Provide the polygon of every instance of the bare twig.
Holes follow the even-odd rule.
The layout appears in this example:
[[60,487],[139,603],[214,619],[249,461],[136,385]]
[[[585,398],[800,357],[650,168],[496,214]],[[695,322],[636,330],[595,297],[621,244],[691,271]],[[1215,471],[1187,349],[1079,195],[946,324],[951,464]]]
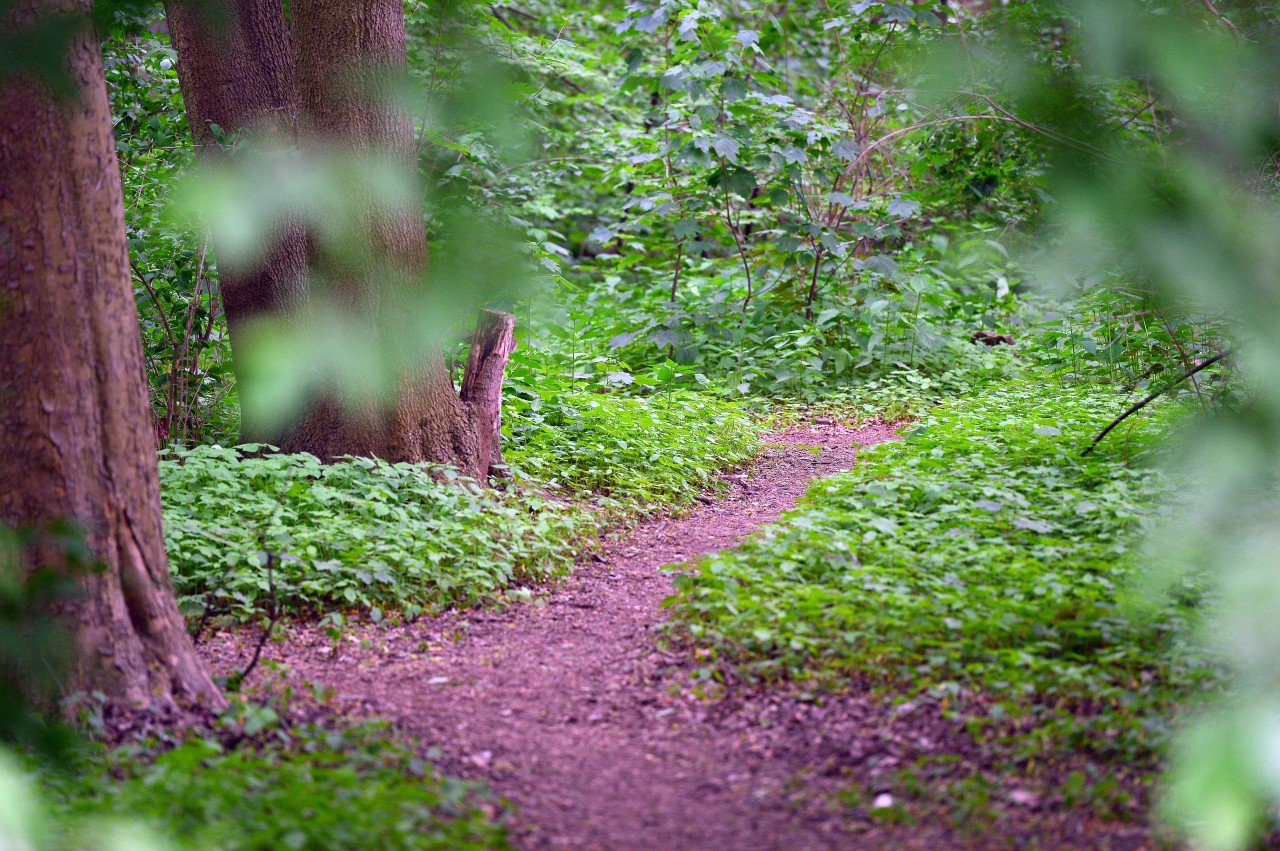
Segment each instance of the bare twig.
[[1117,125],[1114,129],[1118,131],[1130,125],[1150,109],[1157,102],[1158,98],[1153,96],[1147,100],[1133,113],[1126,119]]
[[734,222],[728,185],[726,158],[722,155],[720,159],[722,188],[725,207],[724,212],[724,219],[737,247],[746,278],[747,293],[742,304],[742,310],[744,315],[754,295],[752,273],[747,251],[747,247],[741,235],[739,224]]
[[495,4],[490,7],[492,13],[496,10],[504,11],[532,22],[537,22],[541,19],[537,15],[518,7],[500,4]]
[[499,170],[496,174],[500,176],[517,169],[530,167],[536,165],[557,162],[580,161],[597,163],[603,165],[615,165],[615,163],[595,157],[583,156],[558,156],[531,160],[515,164]]
[[[1177,338],[1176,330],[1166,315],[1162,311],[1157,315],[1172,343],[1178,353],[1184,369],[1188,371],[1192,369],[1192,360],[1190,354]],[[1202,407],[1205,408],[1205,399],[1198,380],[1192,374],[1191,381]]]
[[267,550],[264,545],[264,551],[268,560],[266,564],[269,594],[268,603],[268,623],[247,666],[236,677],[237,683],[243,683],[253,671],[259,662],[263,648],[271,636],[279,617],[274,576],[274,567],[277,557],[274,552]]
[[1117,417],[1101,431],[1081,453],[1082,457],[1089,455],[1106,436],[1110,432],[1127,418],[1141,410],[1156,399],[1173,389],[1184,381],[1231,355],[1231,350],[1223,350],[1192,369],[1185,372],[1170,384],[1152,393]]
[[818,280],[821,269],[821,264],[824,257],[824,251],[822,246],[816,246],[815,255],[806,301],[805,312],[806,320],[812,321],[814,312],[813,307],[816,299],[818,287]]
[[1235,24],[1217,8],[1213,0],[1202,0],[1203,5],[1224,24],[1231,30],[1237,41],[1243,41],[1243,36]]

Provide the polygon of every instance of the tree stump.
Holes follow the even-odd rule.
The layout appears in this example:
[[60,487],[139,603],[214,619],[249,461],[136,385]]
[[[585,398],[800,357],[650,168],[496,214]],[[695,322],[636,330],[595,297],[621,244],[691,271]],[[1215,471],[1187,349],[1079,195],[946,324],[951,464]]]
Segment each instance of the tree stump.
[[464,371],[460,394],[461,400],[468,409],[476,432],[479,455],[476,466],[490,475],[504,478],[508,476],[501,454],[501,414],[502,388],[506,366],[517,345],[514,334],[515,315],[486,309],[481,311]]

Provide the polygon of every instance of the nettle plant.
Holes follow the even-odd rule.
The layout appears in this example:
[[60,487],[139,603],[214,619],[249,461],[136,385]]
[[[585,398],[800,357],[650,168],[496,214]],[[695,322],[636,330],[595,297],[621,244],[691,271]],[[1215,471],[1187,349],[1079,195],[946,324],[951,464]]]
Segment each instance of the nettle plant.
[[[1000,183],[1034,180],[1036,172],[984,162],[982,175],[963,176],[948,149],[969,146],[969,137],[943,128],[986,125],[1002,117],[978,111],[945,113],[917,101],[897,63],[898,48],[915,48],[936,38],[946,24],[935,4],[844,3],[779,10],[702,0],[663,0],[657,3],[631,2],[619,23],[618,85],[643,112],[640,126],[621,125],[615,139],[600,143],[615,163],[601,180],[621,192],[618,214],[588,234],[604,282],[593,286],[599,313],[616,325],[611,344],[632,361],[650,358],[703,362],[741,389],[794,393],[871,370],[945,362],[947,334],[938,329],[967,294],[931,268],[951,242],[928,240],[938,218],[928,208],[937,198],[954,206],[964,187],[973,186],[971,207],[997,211],[1008,224],[1010,204],[1025,205],[1029,190],[1019,185],[1015,200],[1001,205]],[[1000,289],[985,266],[983,302]],[[1009,143],[1010,158],[1029,159],[1032,148]],[[939,165],[936,181],[926,166]]]

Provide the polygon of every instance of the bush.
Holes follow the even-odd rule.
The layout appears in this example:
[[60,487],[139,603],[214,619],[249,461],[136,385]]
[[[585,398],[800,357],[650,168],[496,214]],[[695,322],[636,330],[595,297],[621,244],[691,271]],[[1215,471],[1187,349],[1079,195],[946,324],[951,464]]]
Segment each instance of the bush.
[[[513,467],[540,483],[569,491],[590,491],[635,512],[646,513],[692,501],[699,492],[716,482],[716,472],[741,464],[755,455],[759,428],[739,406],[698,392],[674,391],[645,396],[628,396],[588,393],[565,394],[548,413],[515,423],[516,447],[506,454]],[[539,413],[551,406],[542,402]]]
[[186,612],[202,612],[209,606],[245,619],[263,610],[272,596],[282,611],[366,608],[379,617],[381,607],[394,607],[411,616],[427,609],[489,601],[512,583],[541,581],[569,570],[584,538],[597,528],[590,515],[531,493],[505,494],[464,483],[438,483],[429,467],[357,458],[325,466],[310,454],[247,456],[236,450],[213,446],[171,450],[161,462],[166,539],[179,600]]
[[[180,602],[187,613],[217,612],[248,620],[273,606],[286,613],[365,609],[377,620],[388,607],[412,617],[428,610],[493,602],[511,585],[542,582],[566,572],[606,519],[627,513],[645,513],[685,503],[714,481],[716,471],[748,460],[756,449],[756,425],[736,406],[705,395],[681,392],[641,398],[578,393],[557,400],[554,422],[525,415],[520,440],[508,453],[509,462],[531,486],[500,493],[457,478],[449,469],[354,458],[326,466],[310,455],[255,455],[216,446],[169,449],[160,464],[167,545]],[[580,504],[587,494],[613,511]],[[566,500],[545,496],[547,488],[557,489]]]
[[57,798],[58,841],[48,847],[99,848],[96,837],[103,822],[142,822],[157,835],[174,838],[183,849],[257,849],[487,849],[508,847],[503,829],[492,821],[495,808],[476,785],[438,775],[381,724],[367,724],[345,730],[310,727],[292,730],[287,742],[228,750],[214,740],[194,737],[153,761],[132,756],[126,747],[106,754],[98,771],[73,780],[48,778]]

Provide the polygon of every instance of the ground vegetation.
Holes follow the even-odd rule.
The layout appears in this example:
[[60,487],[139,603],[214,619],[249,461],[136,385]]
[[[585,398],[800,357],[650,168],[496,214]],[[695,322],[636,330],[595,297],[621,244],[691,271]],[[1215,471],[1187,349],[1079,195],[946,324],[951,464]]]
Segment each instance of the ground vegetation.
[[[642,847],[732,847],[755,817],[760,839],[912,847],[1166,843],[1235,851],[1267,838],[1274,801],[1276,398],[1277,17],[1268,4],[1239,2],[763,3],[723,0],[554,3],[339,2],[0,3],[0,318],[2,567],[0,641],[0,735],[18,744],[0,766],[0,837],[40,847],[532,847],[577,839],[608,844],[643,821]],[[704,796],[705,826],[651,815],[684,794]],[[605,808],[604,787],[627,791],[629,805]]]

